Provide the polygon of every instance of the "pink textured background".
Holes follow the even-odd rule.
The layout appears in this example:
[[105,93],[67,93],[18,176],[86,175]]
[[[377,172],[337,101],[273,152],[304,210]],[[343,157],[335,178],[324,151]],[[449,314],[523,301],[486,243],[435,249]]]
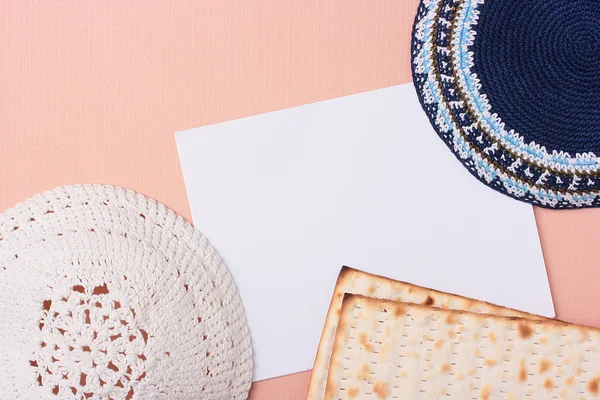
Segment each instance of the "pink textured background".
[[[190,214],[173,135],[176,131],[410,81],[409,36],[418,0],[373,1],[365,0],[295,0],[196,1],[152,0],[125,2],[115,0],[0,1],[0,211],[43,190],[71,183],[106,183],[137,190],[169,206],[190,220]],[[600,326],[600,308],[593,306],[599,300],[600,210],[558,212],[535,210],[558,317],[569,321]],[[308,372],[255,384],[250,399],[303,400],[308,380]]]

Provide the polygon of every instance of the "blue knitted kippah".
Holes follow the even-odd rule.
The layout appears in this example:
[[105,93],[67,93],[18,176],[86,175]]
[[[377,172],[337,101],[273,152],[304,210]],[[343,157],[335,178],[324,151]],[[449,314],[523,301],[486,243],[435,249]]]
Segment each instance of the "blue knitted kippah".
[[485,184],[509,196],[538,206],[563,209],[600,206],[600,153],[600,2],[596,0],[422,0],[416,16],[412,40],[412,57],[413,79],[422,105],[437,133],[471,173]]

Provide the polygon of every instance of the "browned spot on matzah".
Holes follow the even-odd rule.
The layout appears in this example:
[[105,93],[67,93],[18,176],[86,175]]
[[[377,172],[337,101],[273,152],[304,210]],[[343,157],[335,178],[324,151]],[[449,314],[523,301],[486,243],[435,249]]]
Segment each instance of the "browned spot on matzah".
[[492,366],[496,364],[496,361],[492,359],[489,359],[489,358],[485,360],[485,365],[488,366]]
[[359,372],[358,377],[361,380],[368,380],[369,378],[370,372],[369,367],[365,362],[361,368]]
[[496,336],[494,333],[495,332],[490,332],[489,335],[489,339],[492,344],[495,344],[496,342],[497,337]]
[[487,384],[481,388],[480,395],[480,399],[483,400],[489,400],[491,393],[491,385]]
[[575,374],[578,375],[580,375],[582,372],[582,368],[583,367],[579,366],[575,369]]
[[448,330],[447,333],[449,338],[454,338],[456,334],[455,333],[453,330]]
[[380,381],[377,381],[374,386],[374,391],[378,398],[382,399],[386,399],[389,395],[390,393],[390,389],[388,384],[384,382]]
[[441,368],[441,372],[446,373],[448,373],[450,370],[450,364],[448,363],[444,363]]
[[379,354],[382,360],[383,361],[387,360],[388,357],[394,344],[388,341],[382,345],[379,351]]
[[448,313],[446,317],[445,322],[448,324],[453,324],[457,322],[456,317],[454,313]]
[[354,399],[358,394],[359,390],[357,387],[353,387],[349,389],[348,390],[348,396],[350,399]]
[[541,337],[540,339],[540,343],[542,344],[546,344],[548,343],[548,339],[545,337]]
[[544,382],[544,388],[547,390],[551,390],[553,387],[553,383],[551,379],[547,378],[546,378]]
[[463,373],[459,373],[456,375],[456,379],[459,381],[463,381],[464,379],[464,375]]
[[521,359],[519,370],[519,381],[521,382],[525,382],[527,379],[528,373],[527,375],[527,370],[525,364],[525,360],[523,359]]
[[596,395],[599,393],[600,385],[600,376],[596,376],[588,382],[587,386],[587,390],[594,395]]
[[367,293],[371,295],[375,293],[376,289],[377,288],[373,285],[370,285],[368,289]]
[[436,349],[440,349],[443,345],[444,343],[444,339],[438,339],[434,344],[434,348]]
[[405,315],[406,313],[406,308],[404,305],[398,304],[395,307],[394,312],[394,316],[397,318],[399,318]]
[[363,347],[365,350],[370,352],[373,351],[373,347],[369,342],[369,341],[365,332],[361,332],[359,335],[359,342]]
[[539,365],[539,373],[543,374],[544,373],[549,370],[552,366],[552,364],[548,359],[542,358]]
[[427,297],[424,302],[423,304],[429,306],[433,305],[435,302],[435,301],[431,296],[427,296]]
[[533,334],[533,329],[525,322],[524,321],[520,321],[517,327],[519,335],[521,339],[526,339],[532,336]]
[[574,377],[568,377],[566,380],[566,385],[570,387],[574,384]]

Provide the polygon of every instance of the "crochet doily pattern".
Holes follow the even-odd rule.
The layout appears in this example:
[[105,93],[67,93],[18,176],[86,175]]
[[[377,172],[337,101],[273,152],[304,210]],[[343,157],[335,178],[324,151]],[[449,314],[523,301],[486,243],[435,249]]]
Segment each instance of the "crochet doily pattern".
[[110,186],[83,185],[58,188],[38,195],[10,209],[0,216],[0,399],[196,399],[219,400],[246,399],[251,382],[252,356],[250,337],[240,299],[228,270],[204,236],[172,211],[143,195]]
[[600,17],[600,9],[596,0],[422,0],[414,24],[412,42],[413,80],[422,105],[437,133],[468,170],[483,183],[511,197],[542,207],[563,209],[600,206],[600,143],[600,38],[597,27]]

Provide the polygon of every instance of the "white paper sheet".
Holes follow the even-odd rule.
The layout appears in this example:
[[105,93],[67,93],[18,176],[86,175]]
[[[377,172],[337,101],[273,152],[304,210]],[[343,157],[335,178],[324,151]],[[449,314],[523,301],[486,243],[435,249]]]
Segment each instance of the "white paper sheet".
[[472,177],[434,132],[418,102],[412,83],[180,132],[176,138],[194,223],[211,241],[228,266],[239,289],[251,331],[255,353],[255,381],[311,369],[337,273],[343,264],[378,274],[552,317],[554,311],[532,208],[495,192]]

